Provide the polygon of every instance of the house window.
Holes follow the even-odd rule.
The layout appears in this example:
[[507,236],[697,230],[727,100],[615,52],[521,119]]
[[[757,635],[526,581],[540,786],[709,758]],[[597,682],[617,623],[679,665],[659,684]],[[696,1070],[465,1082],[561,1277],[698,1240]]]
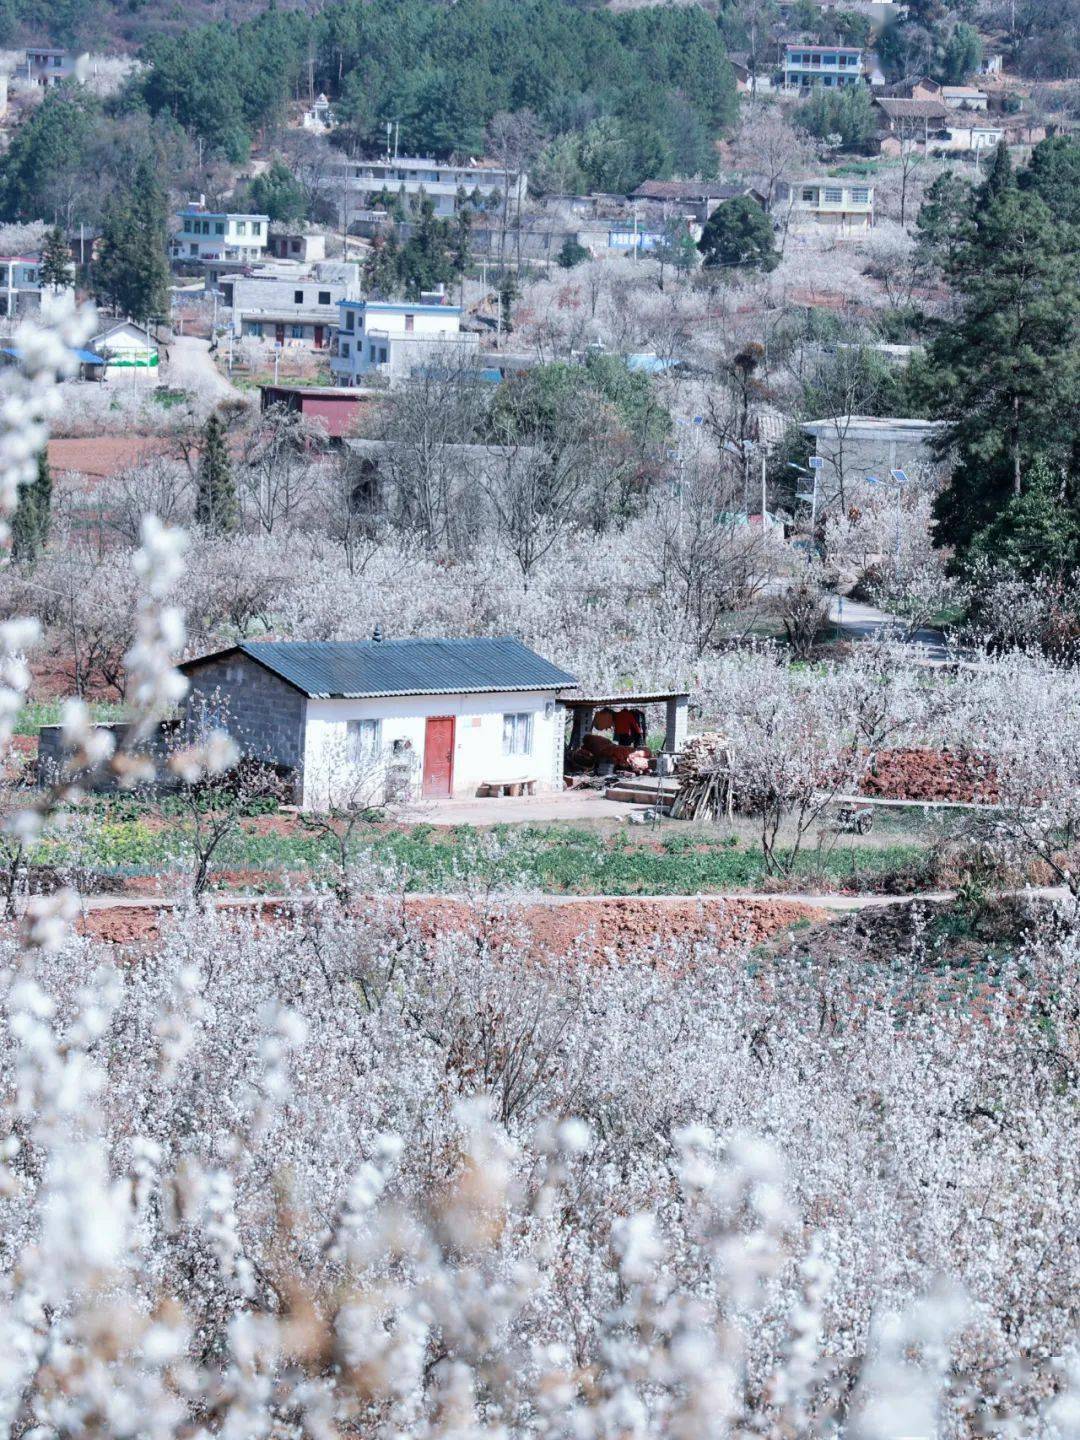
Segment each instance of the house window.
[[824,194],[826,203],[836,204],[842,202],[843,192],[841,188],[837,187],[826,187]]
[[263,334],[263,327],[261,322],[251,322],[249,333],[256,338],[262,338]]
[[256,221],[252,223],[252,234],[255,236],[262,236],[262,221]]
[[405,314],[405,332],[413,332],[415,327],[415,316],[412,314]]
[[350,355],[350,343],[344,340],[339,340],[339,353],[342,358],[348,358]]
[[215,234],[222,236],[225,234],[225,223],[220,221],[214,224]]
[[802,188],[801,197],[803,202],[812,204],[817,202],[818,194],[816,188]]
[[304,294],[303,290],[296,290],[294,293],[294,304],[298,305],[302,305],[304,300]]
[[378,362],[381,364],[387,363],[388,359],[388,348],[384,346],[379,348]]
[[236,224],[236,234],[246,236],[247,234],[247,221],[238,221]]
[[346,311],[346,330],[353,331],[355,327],[355,312],[351,311]]
[[291,332],[292,338],[297,339],[304,339],[304,328],[302,324],[292,325]]
[[378,758],[381,748],[381,721],[377,719],[360,719],[347,721],[347,739],[346,752],[348,763],[357,766],[369,764]]
[[530,712],[503,714],[503,755],[508,756],[526,756],[531,754],[532,746],[532,723],[533,717]]
[[852,201],[856,204],[869,204],[869,190],[866,188],[856,188],[852,190]]
[[318,304],[321,306],[329,306],[331,303],[331,293],[328,291],[318,291]]

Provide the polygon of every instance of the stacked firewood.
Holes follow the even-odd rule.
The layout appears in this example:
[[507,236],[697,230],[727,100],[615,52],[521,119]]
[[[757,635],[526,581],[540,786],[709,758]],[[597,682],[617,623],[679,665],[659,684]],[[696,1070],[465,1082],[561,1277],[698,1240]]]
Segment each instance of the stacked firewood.
[[678,818],[718,820],[723,813],[730,820],[732,813],[732,764],[727,738],[715,732],[708,732],[689,738],[676,757],[674,770],[679,786],[670,813]]

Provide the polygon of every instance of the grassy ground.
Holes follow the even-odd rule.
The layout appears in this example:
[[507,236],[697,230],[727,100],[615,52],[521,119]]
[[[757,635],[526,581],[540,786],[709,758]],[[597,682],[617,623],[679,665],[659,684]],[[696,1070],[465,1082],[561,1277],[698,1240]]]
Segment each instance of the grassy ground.
[[[657,830],[612,825],[500,825],[492,828],[372,825],[358,833],[354,858],[388,868],[406,890],[452,893],[478,888],[530,888],[562,894],[686,894],[760,888],[774,885],[750,822],[738,821],[734,834],[668,821]],[[155,876],[163,889],[182,888],[190,866],[189,831],[181,811],[144,809],[136,801],[96,799],[36,847],[34,863],[78,868],[110,879]],[[787,888],[877,890],[932,884],[928,863],[933,825],[917,816],[897,817],[880,818],[871,836],[825,836],[819,848],[813,835],[792,866]],[[306,828],[297,817],[253,816],[242,820],[214,857],[224,883],[271,890],[289,874],[324,884],[334,881],[334,860],[326,837]]]

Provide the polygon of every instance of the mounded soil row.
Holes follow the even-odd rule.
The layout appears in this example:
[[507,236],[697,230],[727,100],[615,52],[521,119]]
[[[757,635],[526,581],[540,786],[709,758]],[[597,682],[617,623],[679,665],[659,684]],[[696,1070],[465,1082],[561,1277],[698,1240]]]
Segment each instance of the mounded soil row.
[[[565,903],[482,906],[452,898],[404,898],[404,924],[415,927],[426,941],[453,929],[474,935],[482,932],[494,941],[526,932],[539,952],[573,953],[582,959],[623,958],[655,947],[659,957],[670,943],[687,941],[721,949],[757,945],[796,923],[828,920],[828,912],[800,901],[782,899],[745,899],[689,900],[678,897],[620,898]],[[123,905],[88,911],[78,925],[80,933],[120,946],[152,943],[169,917],[165,907]],[[285,910],[278,902],[256,902],[226,909],[249,916],[253,913],[271,923],[284,918]]]

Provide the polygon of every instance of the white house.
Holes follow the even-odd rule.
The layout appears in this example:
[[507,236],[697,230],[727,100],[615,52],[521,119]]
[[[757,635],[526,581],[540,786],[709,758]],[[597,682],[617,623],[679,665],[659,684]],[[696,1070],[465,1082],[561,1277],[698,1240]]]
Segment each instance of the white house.
[[24,58],[23,72],[28,80],[42,88],[52,88],[68,80],[81,79],[87,69],[88,55],[55,47],[36,46],[27,48]]
[[953,109],[964,109],[986,111],[988,107],[988,93],[977,88],[969,86],[951,86],[943,85],[940,92],[942,102]]
[[841,88],[862,83],[878,86],[884,84],[884,77],[875,54],[857,47],[789,44],[785,46],[783,62],[783,85],[785,90],[804,93],[813,88]]
[[[40,310],[44,288],[41,281],[40,256],[0,256],[0,317],[14,318]],[[72,284],[74,283],[75,266],[71,264],[69,268]]]
[[221,260],[258,261],[263,258],[268,244],[270,218],[265,215],[209,212],[202,205],[191,205],[178,214],[179,228],[170,241],[170,256],[175,261],[196,261]]
[[358,642],[247,642],[181,665],[189,681],[188,718],[226,725],[245,756],[275,765],[292,776],[296,801],[305,809],[340,803],[355,788],[367,803],[380,803],[386,795],[411,799],[473,796],[490,785],[529,784],[537,790],[562,789],[566,715],[559,694],[576,683],[571,675],[511,638],[374,640]]
[[527,188],[527,175],[485,162],[458,164],[426,158],[397,157],[375,160],[340,160],[334,167],[334,172],[326,182],[328,197],[347,213],[340,216],[340,222],[347,225],[376,209],[385,209],[382,199],[414,201],[423,193],[432,203],[436,214],[442,217],[455,215],[462,201],[497,211],[507,202],[514,213],[524,199]]
[[89,343],[89,349],[106,361],[104,380],[138,379],[156,382],[159,374],[159,351],[151,333],[144,327],[129,320],[114,323],[95,335]]
[[774,214],[782,214],[786,209],[791,224],[796,229],[803,225],[830,228],[845,234],[863,232],[873,227],[874,186],[864,179],[840,178],[811,178],[790,183],[778,182],[772,209]]
[[331,369],[340,383],[353,384],[377,371],[395,377],[407,375],[414,367],[435,363],[452,364],[477,355],[480,336],[460,329],[461,310],[453,305],[399,301],[347,300],[340,303],[336,353],[331,358]]

